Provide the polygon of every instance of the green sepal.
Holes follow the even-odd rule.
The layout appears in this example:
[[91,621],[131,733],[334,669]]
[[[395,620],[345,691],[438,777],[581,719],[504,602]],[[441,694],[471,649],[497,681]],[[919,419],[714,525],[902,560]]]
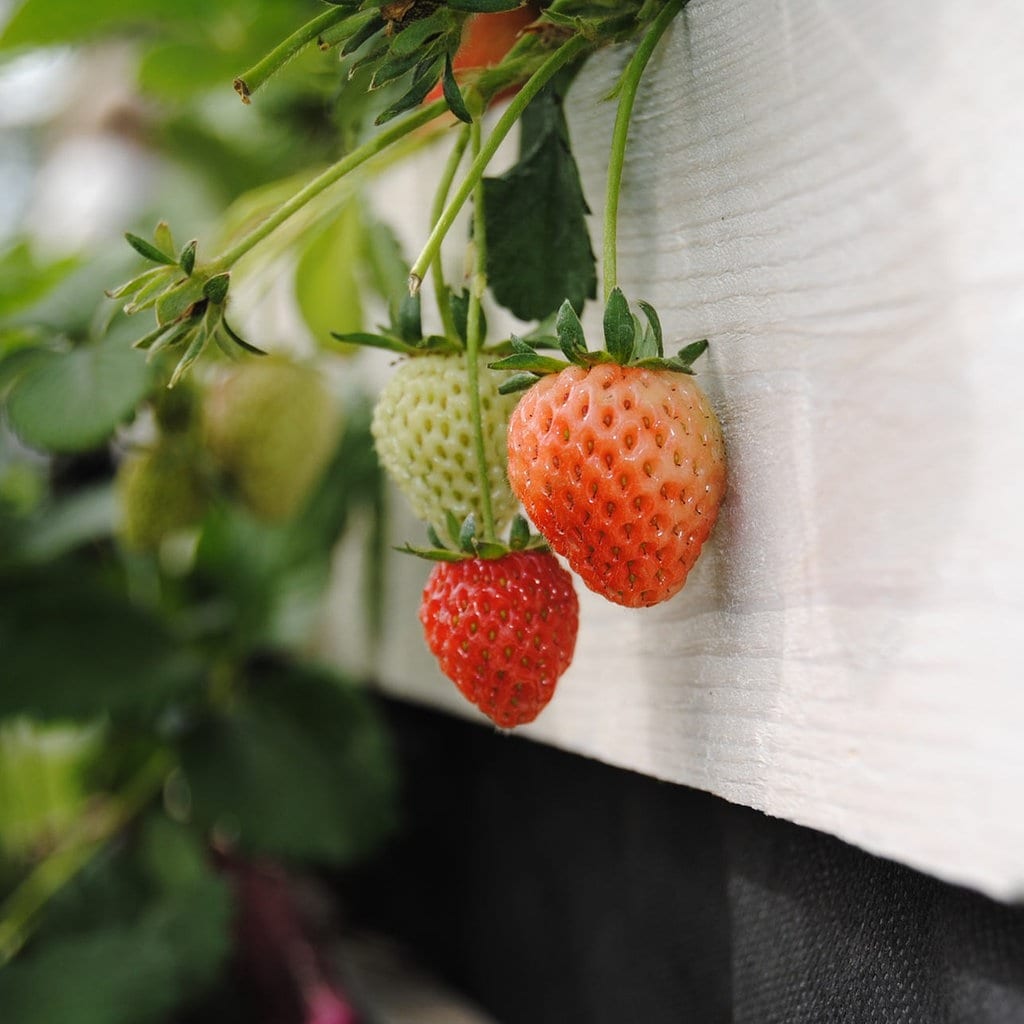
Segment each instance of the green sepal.
[[612,290],[605,306],[603,322],[606,350],[615,362],[625,365],[632,360],[636,335],[636,327],[626,299],[621,290],[617,287]]
[[499,542],[487,541],[479,541],[474,543],[472,550],[475,556],[487,560],[494,560],[500,558],[509,553],[509,548],[505,545]]
[[397,80],[417,66],[421,59],[421,55],[416,52],[388,60],[380,64],[373,73],[368,88],[372,91]]
[[568,360],[579,364],[581,357],[588,352],[584,331],[578,315],[570,302],[567,300],[562,303],[557,316],[555,326],[560,347]]
[[[510,377],[500,384],[498,390],[500,394],[505,395],[527,390],[535,384],[540,379],[537,375],[530,373],[517,373]],[[492,369],[494,364],[490,364]]]
[[453,115],[461,121],[468,124],[472,122],[472,117],[467,107],[460,88],[455,79],[451,54],[447,53],[445,59],[445,64],[442,79],[442,85],[443,95]]
[[173,272],[170,267],[155,268],[158,276],[145,283],[122,308],[124,313],[129,316],[154,305],[162,294],[171,287],[174,287],[170,276]]
[[457,518],[451,510],[445,510],[445,525],[450,539],[458,546],[458,539],[460,535],[462,527]]
[[148,241],[130,232],[125,232],[125,239],[139,254],[149,261],[161,264],[174,266],[178,264],[175,257],[164,252]]
[[234,344],[251,354],[259,356],[263,356],[268,355],[266,351],[250,343],[238,335],[232,328],[223,314],[222,314],[219,325]]
[[707,350],[709,344],[707,339],[701,339],[687,345],[679,351],[672,361],[681,362],[688,365],[693,363],[697,359]]
[[191,276],[195,266],[198,240],[193,239],[181,251],[178,262],[184,272],[187,276]]
[[488,365],[491,369],[502,370],[526,371],[543,375],[559,372],[571,365],[568,361],[540,355],[532,350],[528,353],[516,352]]
[[230,273],[223,272],[208,279],[205,283],[202,291],[204,296],[216,305],[220,305],[224,303],[228,293],[230,284]]
[[427,524],[427,536],[434,548],[439,549],[446,549],[446,546],[439,536],[433,525]]
[[448,0],[447,6],[452,10],[474,13],[497,13],[511,11],[523,6],[522,0]]
[[175,252],[175,246],[172,233],[168,223],[162,219],[157,224],[154,230],[154,242],[157,249],[164,253],[169,254]]
[[105,291],[107,298],[118,299],[129,297],[138,293],[141,289],[155,280],[160,282],[167,273],[166,268],[161,266],[148,269],[116,287]]
[[341,49],[341,56],[347,56],[358,50],[365,43],[385,27],[385,20],[378,15],[372,17],[359,29],[352,34]]
[[513,519],[511,524],[509,538],[509,545],[512,550],[522,550],[526,548],[529,543],[531,536],[530,525],[523,515],[517,514]]
[[428,16],[419,18],[395,34],[391,43],[391,52],[397,56],[419,52],[431,46],[437,36],[441,35],[453,28],[453,20],[445,7],[441,6]]
[[458,546],[461,551],[468,553],[475,553],[476,549],[476,545],[475,541],[477,526],[475,516],[471,513],[466,516],[459,529],[458,536]]
[[414,74],[412,83],[407,92],[375,119],[374,124],[380,126],[402,113],[420,105],[437,83],[442,71],[444,58],[439,56],[435,59],[428,59],[419,65]]
[[204,299],[204,282],[194,277],[183,279],[173,284],[161,294],[156,303],[156,315],[158,323],[169,324],[184,319],[189,319],[194,314],[196,305]]
[[638,300],[637,304],[644,314],[648,322],[649,330],[643,332],[644,338],[651,337],[654,342],[656,351],[655,355],[660,358],[664,356],[663,332],[659,316],[653,306],[644,300]]
[[407,543],[402,546],[393,549],[399,552],[412,555],[427,560],[438,562],[457,562],[466,560],[474,556],[458,551],[454,551],[444,548],[419,548]]

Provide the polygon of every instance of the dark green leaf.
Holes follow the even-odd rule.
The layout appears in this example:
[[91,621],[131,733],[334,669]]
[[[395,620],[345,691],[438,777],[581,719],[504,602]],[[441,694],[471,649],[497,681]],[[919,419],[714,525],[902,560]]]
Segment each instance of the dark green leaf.
[[142,838],[145,879],[139,879],[138,866],[119,857],[107,872],[77,880],[78,914],[65,912],[73,908],[57,906],[57,917],[65,927],[56,931],[51,927],[42,941],[0,971],[0,1001],[5,1019],[18,1024],[52,1024],[56,1021],[73,1021],[77,1024],[160,1024],[175,1017],[175,1009],[201,997],[220,974],[230,948],[231,898],[226,884],[207,868],[203,850],[179,827],[157,818],[157,830],[148,822]]
[[697,360],[708,348],[708,342],[705,338],[694,342],[687,345],[678,352],[675,358],[679,361],[687,364],[691,364]]
[[362,693],[326,674],[301,667],[268,669],[252,683],[246,699],[228,716],[208,720],[182,743],[182,763],[191,788],[194,815],[200,823],[224,829],[245,851],[280,857],[346,864],[370,852],[391,827],[394,819],[394,770],[385,733]]
[[0,715],[23,713],[43,718],[64,717],[93,717],[104,714],[155,714],[169,698],[196,684],[199,666],[155,618],[115,594],[74,575],[54,568],[23,573],[5,580],[0,592],[0,648],[3,652],[3,684],[0,688]]
[[382,349],[408,355],[415,352],[415,347],[393,336],[359,332],[340,333],[331,331],[331,335],[338,341],[359,346]]
[[420,548],[407,543],[394,549],[400,553],[409,554],[429,561],[454,563],[466,560],[468,556],[460,551],[454,551],[444,547],[428,548]]
[[404,290],[393,313],[393,324],[399,337],[406,342],[414,343],[422,339],[423,334],[421,316],[421,298],[419,294],[411,295]]
[[528,106],[523,116],[520,157],[516,165],[500,177],[484,179],[484,204],[488,245],[486,270],[490,287],[496,301],[522,320],[541,320],[567,299],[576,310],[597,293],[595,262],[586,223],[587,207],[569,140],[560,97],[550,86]]
[[416,51],[384,61],[377,65],[371,78],[369,88],[375,90],[397,80],[411,71],[421,61],[421,54]]
[[158,249],[154,244],[139,236],[129,232],[124,235],[129,244],[141,255],[152,262],[173,266],[177,264],[175,257]]
[[353,33],[341,50],[342,56],[347,56],[355,52],[371,38],[385,27],[385,20],[378,14],[370,17],[364,26]]
[[452,28],[452,19],[445,6],[440,6],[430,15],[411,21],[394,35],[390,50],[397,56],[414,53],[422,53],[438,35]]
[[609,296],[605,309],[603,321],[606,349],[616,362],[624,365],[629,362],[633,353],[635,334],[634,320],[625,297],[619,288],[614,288]]

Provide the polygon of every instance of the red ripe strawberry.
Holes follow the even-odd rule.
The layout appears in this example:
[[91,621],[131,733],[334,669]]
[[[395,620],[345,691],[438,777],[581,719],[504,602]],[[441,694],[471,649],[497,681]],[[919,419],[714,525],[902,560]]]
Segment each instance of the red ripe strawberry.
[[547,551],[513,551],[495,559],[472,558],[435,564],[424,590],[419,613],[427,642],[444,672],[471,702],[501,728],[510,728],[533,721],[554,694],[556,682],[572,661],[578,626],[578,603],[571,577]]
[[[625,366],[601,360],[586,366],[572,365],[552,376],[544,376],[527,391],[512,416],[508,433],[509,481],[534,524],[556,553],[562,554],[588,587],[617,604],[633,607],[651,606],[669,598],[681,589],[715,523],[726,488],[726,458],[721,429],[707,399],[688,374],[688,360],[666,360],[658,354],[642,357],[643,365],[629,365],[633,341],[628,324]],[[582,350],[564,345],[578,357]],[[660,350],[660,326],[654,333]],[[656,344],[653,335],[647,339],[648,348]]]

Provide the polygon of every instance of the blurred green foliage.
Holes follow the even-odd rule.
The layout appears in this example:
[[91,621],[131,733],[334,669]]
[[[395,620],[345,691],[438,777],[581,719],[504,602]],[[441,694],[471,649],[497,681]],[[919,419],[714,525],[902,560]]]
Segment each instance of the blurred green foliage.
[[[330,387],[345,420],[340,442],[295,516],[283,523],[265,523],[244,503],[202,446],[201,416],[207,381],[198,381],[192,399],[169,411],[165,367],[129,347],[135,328],[102,291],[137,262],[119,236],[129,225],[115,225],[117,237],[71,254],[48,255],[27,236],[8,239],[0,256],[0,1020],[13,1023],[135,1024],[173,1020],[221,986],[238,937],[231,924],[239,912],[231,865],[268,856],[297,871],[369,857],[394,827],[396,781],[387,735],[360,681],[346,678],[310,656],[336,547],[358,523],[366,571],[352,586],[372,631],[380,616],[383,488],[369,433],[369,404],[352,385]],[[242,109],[231,89],[232,77],[320,8],[313,0],[24,0],[0,33],[0,60],[52,46],[128,45],[135,57],[140,120],[131,131],[161,165],[185,167],[201,185],[191,216],[205,223],[210,201],[239,209],[345,151],[360,123],[359,110],[337,108],[337,59],[314,51],[289,67],[258,109]],[[404,282],[393,240],[352,193],[313,232],[288,239],[300,270],[296,304],[308,332],[325,346],[304,355],[336,383],[345,356],[328,331],[361,329],[367,295]],[[142,551],[122,543],[117,468],[133,447],[157,444],[166,435],[189,451],[205,488],[202,516]],[[376,255],[358,275],[349,252]],[[175,193],[171,203],[187,209],[191,197]]]

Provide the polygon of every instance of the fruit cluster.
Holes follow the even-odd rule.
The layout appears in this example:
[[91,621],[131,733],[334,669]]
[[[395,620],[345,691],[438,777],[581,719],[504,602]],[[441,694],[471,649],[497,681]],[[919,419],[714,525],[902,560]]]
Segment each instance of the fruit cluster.
[[[461,125],[436,193],[429,236],[409,271],[410,298],[391,302],[392,323],[378,333],[337,333],[338,341],[387,349],[407,357],[379,397],[371,428],[379,461],[427,528],[430,547],[404,549],[437,562],[424,589],[420,616],[428,645],[462,693],[502,728],[526,724],[545,706],[573,656],[579,615],[572,579],[557,556],[592,590],[618,605],[648,608],[679,592],[713,529],[727,483],[723,433],[707,399],[692,379],[692,364],[707,345],[699,341],[666,358],[659,317],[646,302],[634,312],[616,285],[616,217],[629,118],[646,62],[686,0],[596,5],[574,0],[537,5],[508,0],[385,3],[330,0],[331,7],[234,83],[245,102],[298,48],[316,38],[323,49],[338,48],[351,78],[369,73],[367,92],[396,87],[374,124],[392,123],[307,184],[300,193],[211,262],[197,262],[195,242],[176,255],[168,231],[150,243],[131,235],[132,246],[157,266],[113,293],[129,299],[128,311],[155,307],[158,327],[138,343],[151,351],[184,350],[171,381],[179,380],[211,339],[227,350],[252,349],[224,319],[232,266],[305,203],[401,139],[449,131],[446,109]],[[331,404],[300,368],[262,359],[207,393],[202,420],[205,451],[244,501],[266,519],[287,519],[303,500],[335,443],[337,424]],[[621,78],[609,165],[604,230],[604,349],[590,350],[577,311],[596,294],[596,265],[586,224],[587,205],[571,151],[562,100],[574,68],[597,47],[641,36]],[[188,434],[165,429],[156,448],[124,465],[125,541],[150,548],[175,527],[194,520],[204,507],[205,478],[188,456]],[[473,200],[466,289],[457,292],[444,281],[441,248],[463,205]],[[482,300],[485,291],[521,320],[540,322],[533,334],[488,346]],[[484,178],[488,163],[516,123],[521,126],[519,162],[499,178]],[[441,331],[431,336],[422,330],[418,291],[427,273],[432,277]],[[486,136],[480,121],[489,103],[512,95]],[[471,163],[457,187],[454,182],[466,151]]]

